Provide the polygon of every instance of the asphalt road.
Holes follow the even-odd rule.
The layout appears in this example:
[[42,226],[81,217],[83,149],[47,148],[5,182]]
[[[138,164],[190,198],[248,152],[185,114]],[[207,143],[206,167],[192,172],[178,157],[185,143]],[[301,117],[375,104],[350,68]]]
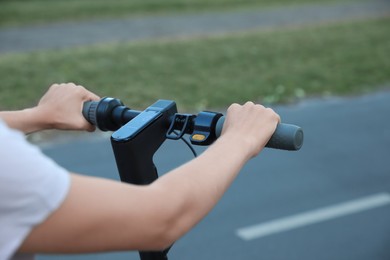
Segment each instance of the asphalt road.
[[[281,260],[322,259],[343,260],[347,259],[360,260],[390,260],[390,121],[388,120],[390,111],[390,91],[386,91],[361,97],[339,98],[306,101],[295,105],[275,107],[276,111],[281,114],[283,121],[302,126],[305,132],[305,144],[299,152],[290,152],[268,149],[264,150],[261,155],[251,160],[215,209],[192,231],[176,243],[169,254],[170,259],[266,259]],[[108,138],[100,139],[95,137],[72,140],[67,143],[44,148],[45,153],[70,170],[103,177],[118,179],[114,161]],[[168,141],[157,154],[155,161],[161,173],[165,172],[192,158],[190,151],[180,142]],[[118,253],[64,256],[39,256],[38,260],[139,259],[136,252],[121,252]],[[238,231],[248,227],[254,237],[244,240]],[[268,231],[260,234],[253,225],[260,225],[260,229]]]

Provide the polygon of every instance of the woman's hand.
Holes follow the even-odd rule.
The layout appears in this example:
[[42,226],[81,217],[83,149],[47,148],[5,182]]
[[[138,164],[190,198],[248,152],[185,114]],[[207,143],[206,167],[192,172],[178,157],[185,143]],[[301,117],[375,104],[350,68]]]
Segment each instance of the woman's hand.
[[21,131],[27,134],[47,129],[76,130],[81,130],[94,131],[95,127],[89,124],[84,118],[82,114],[82,109],[84,102],[92,100],[98,100],[99,97],[81,86],[76,85],[73,83],[68,83],[64,84],[53,84],[41,99],[36,107],[26,109],[17,111],[0,111],[0,118],[10,127]]
[[280,121],[280,117],[270,108],[266,108],[263,106],[252,102],[248,102],[243,105],[233,104],[228,109],[222,132],[222,136],[227,136],[235,140],[239,140],[239,143],[247,147],[248,156],[251,158],[257,155],[267,143],[271,137]]
[[83,102],[94,100],[99,100],[99,97],[82,86],[77,85],[73,83],[64,83],[62,84],[53,84],[40,100],[37,106],[33,109],[37,117],[40,117],[39,121],[44,122],[46,128],[51,128],[65,130],[81,130],[94,131],[95,127],[88,123],[83,117],[82,112]]

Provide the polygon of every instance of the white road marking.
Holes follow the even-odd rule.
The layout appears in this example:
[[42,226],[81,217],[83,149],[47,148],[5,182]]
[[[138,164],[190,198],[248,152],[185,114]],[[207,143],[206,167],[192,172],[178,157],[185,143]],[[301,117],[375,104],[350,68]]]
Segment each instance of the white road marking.
[[236,233],[240,238],[247,241],[274,234],[321,222],[352,214],[371,209],[384,206],[390,203],[390,193],[380,193],[374,195],[339,204],[302,213],[251,226],[238,229]]

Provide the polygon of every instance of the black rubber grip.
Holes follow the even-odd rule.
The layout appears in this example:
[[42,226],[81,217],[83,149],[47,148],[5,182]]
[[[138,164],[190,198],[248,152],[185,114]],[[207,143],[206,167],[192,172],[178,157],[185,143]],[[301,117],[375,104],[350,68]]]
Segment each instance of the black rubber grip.
[[[266,147],[271,148],[286,150],[294,151],[299,150],[302,146],[304,137],[302,128],[296,125],[280,123],[277,127],[274,133],[271,137],[266,146]],[[221,117],[217,123],[215,132],[218,138],[221,134],[222,130],[225,119],[225,117]]]
[[96,112],[99,101],[88,101],[83,104],[83,108],[82,113],[85,119],[91,124],[97,126]]

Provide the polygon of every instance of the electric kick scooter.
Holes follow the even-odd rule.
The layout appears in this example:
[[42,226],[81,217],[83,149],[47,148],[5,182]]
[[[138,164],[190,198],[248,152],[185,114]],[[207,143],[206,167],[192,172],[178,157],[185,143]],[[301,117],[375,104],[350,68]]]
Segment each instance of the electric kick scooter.
[[[176,102],[168,100],[159,100],[143,111],[132,110],[124,105],[119,99],[106,97],[98,101],[85,102],[83,109],[83,115],[89,122],[103,131],[114,131],[111,137],[111,142],[121,181],[138,185],[150,184],[158,178],[157,170],[153,162],[153,156],[166,139],[176,140],[182,139],[185,134],[190,135],[190,142],[194,145],[206,146],[212,144],[221,134],[225,117],[220,113],[205,111],[196,114],[182,114],[177,112]],[[299,150],[303,143],[303,132],[301,128],[294,125],[280,123],[265,147],[294,151]],[[155,252],[145,251],[139,251],[140,260],[168,260],[167,254],[170,248]]]

